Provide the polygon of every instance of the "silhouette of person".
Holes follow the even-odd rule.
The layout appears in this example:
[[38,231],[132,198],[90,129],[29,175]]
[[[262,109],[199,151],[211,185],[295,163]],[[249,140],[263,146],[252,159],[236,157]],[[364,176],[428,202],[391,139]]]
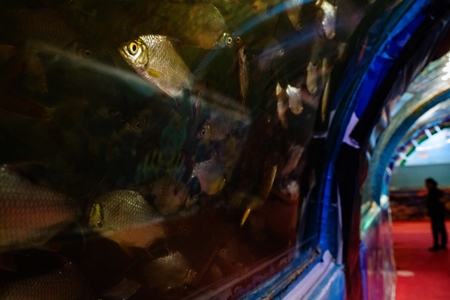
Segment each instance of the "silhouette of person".
[[[433,237],[433,247],[427,249],[432,252],[438,251],[440,249],[446,249],[447,241],[447,234],[445,226],[445,215],[446,209],[442,199],[444,195],[443,191],[437,188],[438,184],[433,178],[427,178],[425,181],[425,185],[428,190],[427,201],[428,214],[431,220],[432,231]],[[441,244],[439,244],[439,233],[441,236]]]

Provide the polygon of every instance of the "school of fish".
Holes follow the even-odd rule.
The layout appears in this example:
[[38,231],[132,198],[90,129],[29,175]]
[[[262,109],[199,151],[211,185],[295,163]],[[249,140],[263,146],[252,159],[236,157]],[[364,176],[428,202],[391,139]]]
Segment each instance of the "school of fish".
[[[305,156],[303,152],[312,133],[312,127],[302,134],[298,124],[314,117],[329,74],[328,58],[335,55],[334,50],[314,51],[322,45],[333,45],[337,32],[337,7],[326,1],[248,1],[226,0],[189,1],[21,0],[0,5],[0,198],[0,299],[92,300],[97,299],[182,299],[248,268],[293,243],[295,239],[279,242],[276,225],[267,225],[263,211],[278,201],[276,197],[299,186]],[[295,42],[306,32],[312,36],[311,41]]]

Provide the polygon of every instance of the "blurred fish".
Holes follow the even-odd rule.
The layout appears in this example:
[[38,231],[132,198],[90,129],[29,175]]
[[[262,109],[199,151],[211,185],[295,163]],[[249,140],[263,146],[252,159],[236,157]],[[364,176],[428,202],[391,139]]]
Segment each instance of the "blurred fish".
[[218,155],[215,153],[209,160],[197,163],[194,168],[192,173],[192,177],[197,177],[201,185],[201,189],[205,194],[209,195],[213,195],[220,191],[224,187],[225,181],[225,171],[219,159]]
[[177,3],[166,1],[161,1],[156,3],[157,6],[149,9],[147,13],[142,14],[139,19],[146,19],[138,26],[142,27],[146,26],[150,31],[147,33],[156,33],[173,37],[181,41],[183,44],[201,48],[207,50],[229,47],[233,45],[233,37],[228,31],[227,25],[220,11],[213,4],[207,3],[197,3],[193,4],[185,3]]
[[288,97],[289,107],[292,113],[299,115],[303,110],[303,106],[301,94],[301,89],[288,85],[286,89],[286,93]]
[[336,7],[326,1],[323,1],[320,7],[322,11],[322,18],[321,22],[324,36],[328,39],[333,39],[335,35],[336,17]]
[[245,110],[245,101],[247,94],[247,93],[249,86],[249,74],[247,58],[247,53],[246,48],[243,46],[238,49],[237,55],[238,57],[238,64],[239,84],[243,110]]
[[[51,119],[51,110],[47,107],[39,103],[28,98],[17,92],[15,88],[23,73],[26,72],[28,63],[26,57],[20,54],[16,54],[5,62],[0,68],[0,108],[11,112],[32,118],[41,119]],[[38,73],[38,80],[43,79],[39,76],[46,76]],[[45,85],[43,88],[46,89]]]
[[170,175],[167,175],[151,183],[149,193],[155,198],[154,203],[158,209],[161,214],[169,214],[177,212],[184,207],[189,204],[189,190],[180,182],[176,180]]
[[287,175],[291,172],[298,166],[300,159],[302,156],[304,149],[302,146],[298,145],[290,145],[289,150],[290,156],[281,172],[282,177],[283,176]]
[[287,119],[285,114],[288,109],[288,105],[287,96],[285,90],[281,87],[279,83],[278,82],[276,88],[277,106],[277,110],[278,116],[283,127],[287,129],[288,125]]
[[20,176],[9,166],[5,165],[0,167],[0,251],[19,249],[34,247],[43,245],[57,233],[63,229],[68,225],[76,221],[81,214],[81,209],[76,202],[61,194],[34,183]]
[[179,252],[173,252],[164,257],[158,258],[152,261],[144,267],[144,273],[149,286],[149,287],[164,290],[183,288],[193,282],[197,275],[197,273],[191,266],[184,256]]
[[62,50],[69,46],[82,37],[73,25],[56,10],[51,8],[42,7],[33,9],[0,9],[0,17],[2,20],[0,27],[0,42],[7,43],[18,46],[23,46],[25,45],[31,49],[39,51],[53,51],[54,48]]
[[277,173],[277,165],[273,165],[269,170],[266,166],[264,171],[262,181],[259,189],[257,195],[249,195],[245,200],[246,204],[246,208],[242,217],[240,225],[243,226],[248,218],[249,215],[252,210],[263,205],[269,195],[269,194],[272,189],[273,184]]
[[267,11],[268,7],[270,2],[266,0],[247,0],[252,7],[256,14],[257,13],[262,13]]
[[16,56],[20,58],[24,63],[22,71],[19,78],[21,87],[23,86],[24,88],[33,93],[42,94],[47,93],[47,87],[46,72],[42,63],[38,56],[30,51],[26,51],[25,49],[18,47],[10,45],[0,45],[0,65],[7,63],[11,59]]
[[141,36],[137,39],[123,44],[119,47],[119,52],[130,66],[137,72],[137,74],[149,82],[155,85],[172,97],[176,97],[181,95],[184,88],[191,88],[191,74],[188,68],[175,50],[171,42],[168,37],[157,35],[147,35]]
[[289,20],[296,31],[300,31],[301,29],[301,7],[303,3],[303,0],[285,0],[284,3],[286,8],[286,12],[289,19]]
[[147,248],[155,241],[165,236],[164,229],[156,222],[161,221],[161,217],[139,193],[131,190],[115,190],[101,196],[95,200],[91,210],[89,222],[90,226],[104,237],[116,242],[123,247],[132,247]]
[[82,273],[78,271],[72,263],[68,263],[61,269],[55,270],[42,275],[14,281],[0,283],[0,298],[5,300],[48,299],[73,300],[91,300],[98,299],[88,285],[85,278]]
[[197,138],[208,141],[220,141],[226,138],[232,133],[235,128],[235,124],[236,120],[232,117],[218,111],[212,111],[201,128],[197,135]]
[[319,76],[320,69],[317,65],[313,65],[310,61],[307,68],[306,84],[307,90],[313,95],[317,92],[318,88],[317,84]]

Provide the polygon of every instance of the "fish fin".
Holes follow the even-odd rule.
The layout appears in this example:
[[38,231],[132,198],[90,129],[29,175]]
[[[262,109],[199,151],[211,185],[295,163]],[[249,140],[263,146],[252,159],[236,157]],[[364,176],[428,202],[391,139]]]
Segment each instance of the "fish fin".
[[247,207],[241,219],[240,226],[243,227],[251,211],[251,208],[249,207]]
[[150,68],[145,71],[151,76],[156,78],[160,78],[164,75],[162,73],[154,69]]

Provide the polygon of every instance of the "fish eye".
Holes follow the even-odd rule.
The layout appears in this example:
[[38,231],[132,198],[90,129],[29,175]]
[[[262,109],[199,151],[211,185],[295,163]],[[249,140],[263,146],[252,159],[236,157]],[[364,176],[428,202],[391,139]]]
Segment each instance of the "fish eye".
[[238,36],[236,38],[236,43],[240,43],[241,42],[241,38],[242,37]]
[[233,40],[232,37],[228,37],[226,41],[227,43],[227,45],[231,45]]
[[131,54],[133,54],[133,55],[137,53],[138,47],[137,43],[133,42],[131,42],[128,46],[128,48]]
[[92,51],[87,49],[83,51],[83,57],[88,58],[92,56]]
[[101,228],[103,227],[103,222],[99,221],[98,220],[97,225],[100,229]]

